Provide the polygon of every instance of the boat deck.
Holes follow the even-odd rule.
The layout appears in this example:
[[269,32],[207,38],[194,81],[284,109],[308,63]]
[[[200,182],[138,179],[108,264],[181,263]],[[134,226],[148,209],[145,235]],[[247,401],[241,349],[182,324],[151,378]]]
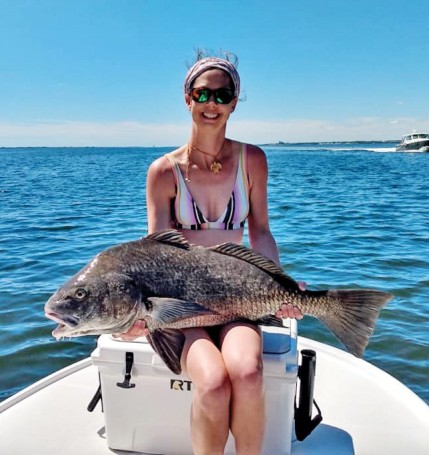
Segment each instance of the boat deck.
[[[429,453],[429,407],[412,392],[389,375],[367,363],[339,350],[304,338],[299,338],[299,349],[314,349],[317,353],[317,362],[315,398],[322,411],[323,421],[304,442],[293,441],[292,455],[321,454],[362,454],[402,454],[425,455]],[[93,455],[113,453],[123,455],[136,453],[108,449],[106,441],[103,415],[99,404],[91,414],[86,409],[98,385],[98,371],[92,364],[91,359],[85,359],[37,383],[0,404],[0,453],[7,455],[34,455],[56,453],[62,455]]]

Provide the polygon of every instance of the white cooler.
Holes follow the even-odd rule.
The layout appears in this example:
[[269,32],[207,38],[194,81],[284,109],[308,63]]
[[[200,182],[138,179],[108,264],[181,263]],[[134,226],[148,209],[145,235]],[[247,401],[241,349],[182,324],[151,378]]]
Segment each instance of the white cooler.
[[[190,435],[190,409],[192,397],[192,383],[185,375],[177,376],[170,371],[144,338],[131,342],[118,341],[109,335],[101,335],[98,341],[98,346],[92,354],[93,363],[99,368],[107,441],[111,449],[141,452],[148,454],[183,455],[192,455]],[[283,328],[263,327],[264,353],[263,357],[267,415],[266,427],[263,451],[264,455],[282,455],[290,454],[293,429],[294,406],[297,372],[296,324],[292,320],[292,326]],[[231,434],[224,454],[235,454],[234,441]],[[131,378],[125,381],[127,357],[129,366],[132,359]],[[118,383],[128,385],[129,388],[118,386]]]

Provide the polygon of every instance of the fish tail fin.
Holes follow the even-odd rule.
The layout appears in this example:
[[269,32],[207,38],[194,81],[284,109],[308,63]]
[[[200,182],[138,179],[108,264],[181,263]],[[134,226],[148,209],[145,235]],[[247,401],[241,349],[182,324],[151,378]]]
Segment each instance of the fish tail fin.
[[388,293],[375,290],[362,289],[360,290],[335,290],[323,291],[335,308],[327,312],[319,318],[333,333],[344,345],[351,353],[358,357],[362,357],[365,349],[373,332],[376,322],[382,307],[394,296]]

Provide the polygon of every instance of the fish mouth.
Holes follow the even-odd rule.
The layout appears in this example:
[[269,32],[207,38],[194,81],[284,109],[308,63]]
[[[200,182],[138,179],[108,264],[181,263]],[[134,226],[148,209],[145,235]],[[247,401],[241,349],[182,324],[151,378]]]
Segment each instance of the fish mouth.
[[74,331],[73,329],[78,326],[79,322],[79,318],[70,315],[62,316],[56,313],[52,312],[46,312],[45,315],[48,319],[50,319],[59,324],[54,330],[51,334],[57,339],[67,336],[72,336]]

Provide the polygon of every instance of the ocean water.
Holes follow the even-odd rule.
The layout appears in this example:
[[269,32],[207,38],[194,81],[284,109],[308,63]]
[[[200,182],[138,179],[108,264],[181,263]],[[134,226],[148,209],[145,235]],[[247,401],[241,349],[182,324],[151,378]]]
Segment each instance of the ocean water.
[[[360,287],[372,287],[392,292],[396,297],[383,309],[364,358],[396,377],[429,403],[429,218],[427,201],[429,194],[429,154],[394,153],[394,143],[263,145],[269,161],[269,204],[271,229],[276,239],[285,271],[296,279],[307,281],[309,289]],[[0,148],[0,401],[44,376],[89,355],[96,345],[95,336],[56,341],[50,336],[55,324],[44,317],[43,305],[55,289],[85,264],[99,251],[117,243],[136,239],[146,234],[145,181],[147,165],[154,159],[173,148]],[[304,318],[299,325],[300,334],[337,346],[337,340],[316,319]]]

